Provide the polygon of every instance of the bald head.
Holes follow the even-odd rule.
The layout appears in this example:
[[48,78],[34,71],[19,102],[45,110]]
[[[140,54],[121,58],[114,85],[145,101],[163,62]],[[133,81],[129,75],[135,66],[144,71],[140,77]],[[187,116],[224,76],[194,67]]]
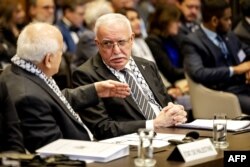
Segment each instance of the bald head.
[[51,53],[53,54],[57,52],[60,48],[63,43],[63,39],[61,34],[59,30],[56,27],[46,23],[33,23],[26,26],[19,36],[17,43],[17,55],[22,58],[26,60],[30,61],[34,63],[38,63],[42,61],[47,53]]

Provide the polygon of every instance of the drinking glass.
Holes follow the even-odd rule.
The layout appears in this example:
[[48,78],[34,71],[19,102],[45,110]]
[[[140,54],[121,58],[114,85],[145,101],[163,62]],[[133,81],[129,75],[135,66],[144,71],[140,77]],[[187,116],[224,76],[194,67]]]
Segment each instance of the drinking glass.
[[155,134],[154,130],[150,129],[139,129],[138,131],[139,139],[138,152],[138,156],[134,161],[135,165],[138,167],[152,167],[156,164],[156,160],[154,159],[153,158],[153,139],[155,135]]
[[222,113],[216,113],[215,115],[214,113],[213,126],[213,141],[215,148],[226,148],[230,145],[229,144],[227,140],[227,119],[226,114]]

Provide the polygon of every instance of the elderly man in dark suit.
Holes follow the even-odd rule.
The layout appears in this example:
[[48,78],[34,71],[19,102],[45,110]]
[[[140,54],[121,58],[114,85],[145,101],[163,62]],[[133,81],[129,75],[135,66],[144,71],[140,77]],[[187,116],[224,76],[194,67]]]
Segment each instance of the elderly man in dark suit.
[[60,138],[86,140],[93,140],[93,135],[75,111],[84,112],[84,108],[93,105],[98,104],[98,97],[108,97],[112,96],[119,97],[124,97],[129,95],[129,90],[128,85],[115,81],[105,81],[99,82],[74,89],[68,89],[61,92],[52,77],[58,70],[61,59],[63,47],[63,38],[59,30],[54,26],[44,23],[36,23],[27,26],[19,36],[17,46],[17,55],[12,58],[13,65],[6,69],[2,74],[1,79],[5,81],[7,85],[9,93],[12,98],[21,121],[21,125],[24,138],[24,142],[25,146],[29,151],[33,152],[38,148],[55,140]]
[[97,139],[107,138],[136,132],[140,128],[155,128],[166,127],[182,123],[186,121],[186,113],[181,105],[176,105],[172,103],[169,97],[165,92],[164,86],[158,74],[157,69],[154,63],[138,57],[131,57],[131,52],[134,39],[129,20],[124,16],[120,14],[116,14],[112,13],[101,16],[97,21],[95,25],[96,43],[99,49],[99,53],[95,56],[91,58],[77,69],[73,74],[73,81],[75,85],[83,85],[107,79],[111,79],[127,83],[129,84],[131,91],[131,96],[124,99],[113,98],[101,99],[101,103],[96,106],[91,107],[86,110],[82,116],[86,123],[90,127]]
[[231,24],[231,10],[229,4],[224,1],[226,0],[204,0],[202,10],[203,22],[201,25],[201,29],[194,33],[189,35],[187,39],[184,41],[182,50],[185,57],[185,69],[187,70],[188,74],[193,80],[213,89],[227,91],[237,95],[243,112],[249,114],[250,114],[250,88],[249,84],[250,64],[249,58],[250,54],[250,48],[240,42],[234,33],[230,32]]

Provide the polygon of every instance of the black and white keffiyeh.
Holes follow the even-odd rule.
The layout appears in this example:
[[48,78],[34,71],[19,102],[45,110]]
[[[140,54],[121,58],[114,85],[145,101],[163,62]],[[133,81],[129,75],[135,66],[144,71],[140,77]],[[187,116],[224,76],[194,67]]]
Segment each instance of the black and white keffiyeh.
[[77,120],[86,130],[91,140],[93,140],[93,135],[87,127],[82,121],[79,115],[73,109],[65,97],[60,90],[54,79],[51,77],[47,77],[37,66],[32,63],[21,58],[16,55],[10,60],[14,63],[14,64],[27,71],[34,74],[43,80],[51,89],[59,98],[67,108],[70,112]]

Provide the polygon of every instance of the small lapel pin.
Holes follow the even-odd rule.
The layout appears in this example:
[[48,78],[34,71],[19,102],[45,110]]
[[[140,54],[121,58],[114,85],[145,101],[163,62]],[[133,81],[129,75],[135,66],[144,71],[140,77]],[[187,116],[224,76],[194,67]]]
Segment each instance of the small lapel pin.
[[145,71],[145,66],[143,65],[142,66],[142,67]]

